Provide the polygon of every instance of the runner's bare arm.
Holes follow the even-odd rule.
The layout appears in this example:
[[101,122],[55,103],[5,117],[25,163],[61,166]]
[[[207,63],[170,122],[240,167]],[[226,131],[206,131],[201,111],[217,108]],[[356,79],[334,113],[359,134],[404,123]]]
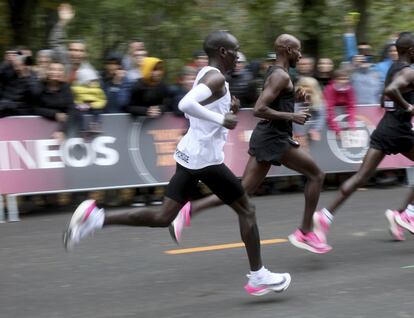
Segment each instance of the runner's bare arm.
[[406,101],[402,96],[402,93],[411,90],[414,85],[414,70],[411,68],[404,68],[395,78],[384,90],[384,94],[388,97],[398,105],[408,111],[413,111],[413,106]]
[[258,99],[254,107],[254,115],[257,117],[270,120],[281,120],[292,121],[299,124],[304,124],[309,117],[309,113],[303,112],[293,113],[276,111],[268,106],[279,96],[282,91],[288,87],[290,82],[290,78],[288,74],[281,70],[276,70],[269,76],[265,83],[265,87]]

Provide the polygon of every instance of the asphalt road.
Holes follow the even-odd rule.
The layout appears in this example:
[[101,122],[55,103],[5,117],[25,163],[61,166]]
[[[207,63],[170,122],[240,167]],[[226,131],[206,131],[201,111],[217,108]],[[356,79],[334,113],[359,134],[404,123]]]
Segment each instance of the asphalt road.
[[[61,233],[72,211],[25,215],[20,222],[0,224],[0,318],[45,318],[182,317],[284,317],[329,318],[350,317],[403,318],[414,317],[413,287],[414,283],[414,238],[408,234],[406,242],[393,242],[387,231],[383,210],[389,207],[397,207],[409,189],[402,187],[360,190],[345,204],[336,217],[329,240],[335,249],[326,255],[316,255],[297,249],[286,242],[262,245],[264,264],[273,271],[291,272],[292,284],[285,293],[255,297],[247,295],[243,288],[248,270],[244,248],[232,248],[172,255],[165,251],[240,242],[236,216],[226,207],[213,209],[193,220],[192,227],[185,231],[183,244],[178,247],[172,242],[167,229],[115,227],[106,229],[87,239],[72,253],[65,253],[61,241]],[[262,240],[285,239],[300,223],[303,204],[303,193],[295,193],[253,198],[257,206],[259,227]],[[322,192],[321,204],[328,202],[335,192]]]

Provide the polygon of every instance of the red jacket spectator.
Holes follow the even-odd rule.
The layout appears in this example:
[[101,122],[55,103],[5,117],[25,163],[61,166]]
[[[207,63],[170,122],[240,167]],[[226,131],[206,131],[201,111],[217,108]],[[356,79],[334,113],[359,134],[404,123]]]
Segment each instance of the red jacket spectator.
[[334,131],[337,135],[341,132],[341,128],[335,120],[336,115],[335,108],[337,106],[342,106],[346,108],[347,119],[349,127],[354,128],[356,107],[355,100],[355,95],[352,87],[350,84],[349,77],[345,71],[340,70],[335,72],[334,78],[326,87],[324,91],[324,95],[326,103],[327,115],[327,122],[329,129]]

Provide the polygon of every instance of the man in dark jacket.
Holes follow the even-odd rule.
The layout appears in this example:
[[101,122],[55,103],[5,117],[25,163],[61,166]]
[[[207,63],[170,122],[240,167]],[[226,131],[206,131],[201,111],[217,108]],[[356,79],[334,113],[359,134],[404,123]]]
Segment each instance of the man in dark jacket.
[[19,52],[15,52],[14,54],[10,53],[7,57],[5,61],[0,67],[0,79],[2,90],[0,98],[0,117],[23,115],[28,115],[32,114],[32,102],[38,95],[40,91],[40,83],[34,74],[31,70],[30,59],[28,56],[23,55]]
[[247,61],[245,55],[238,51],[238,58],[237,62],[236,67],[229,79],[229,87],[231,94],[238,98],[240,102],[241,107],[245,108],[249,107],[253,107],[258,97],[258,91],[256,85],[253,74],[246,66]]
[[131,92],[133,81],[129,80],[126,75],[126,71],[122,68],[121,61],[122,61],[121,56],[116,53],[109,53],[105,59],[105,63],[104,70],[101,75],[101,86],[105,93],[107,100],[107,104],[105,108],[105,113],[118,113],[125,112],[125,108],[128,104]]

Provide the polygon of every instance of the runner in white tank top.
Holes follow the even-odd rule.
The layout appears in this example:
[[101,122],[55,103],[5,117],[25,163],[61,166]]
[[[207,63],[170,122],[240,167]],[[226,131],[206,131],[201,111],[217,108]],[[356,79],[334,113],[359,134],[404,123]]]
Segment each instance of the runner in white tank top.
[[[200,169],[210,165],[215,165],[223,163],[224,159],[224,155],[223,148],[227,138],[228,130],[222,126],[212,122],[189,115],[186,115],[190,122],[188,131],[178,144],[176,152],[174,156],[175,160],[181,165],[190,169]],[[225,87],[226,91],[225,95],[215,101],[204,106],[206,109],[223,115],[230,112],[231,98],[229,90],[229,85],[225,81]],[[218,69],[210,66],[206,66],[200,70],[194,82],[193,87],[197,86],[199,81],[207,72],[214,71],[221,73]]]
[[[107,214],[101,209],[97,208],[94,201],[90,200],[81,204],[73,215],[68,228],[64,234],[64,244],[69,250],[79,243],[82,239],[97,230],[110,225],[146,226],[151,227],[168,227],[188,200],[191,193],[200,180],[207,185],[221,200],[230,206],[238,215],[241,236],[247,251],[250,268],[249,280],[244,289],[251,295],[262,295],[272,292],[282,292],[289,287],[291,279],[288,273],[279,274],[268,271],[262,264],[260,249],[260,238],[256,222],[255,211],[253,204],[249,202],[240,181],[224,164],[223,147],[228,129],[235,129],[238,117],[229,111],[231,106],[231,100],[229,90],[223,74],[235,68],[239,45],[237,39],[226,31],[212,32],[205,40],[204,48],[209,58],[209,67],[204,68],[198,75],[195,85],[184,97],[179,103],[179,107],[190,120],[190,130],[178,145],[176,154],[177,166],[176,171],[167,187],[163,205],[157,208],[146,207],[131,211],[123,211]],[[171,234],[177,242],[180,238],[173,226]],[[203,281],[197,279],[198,285]]]

